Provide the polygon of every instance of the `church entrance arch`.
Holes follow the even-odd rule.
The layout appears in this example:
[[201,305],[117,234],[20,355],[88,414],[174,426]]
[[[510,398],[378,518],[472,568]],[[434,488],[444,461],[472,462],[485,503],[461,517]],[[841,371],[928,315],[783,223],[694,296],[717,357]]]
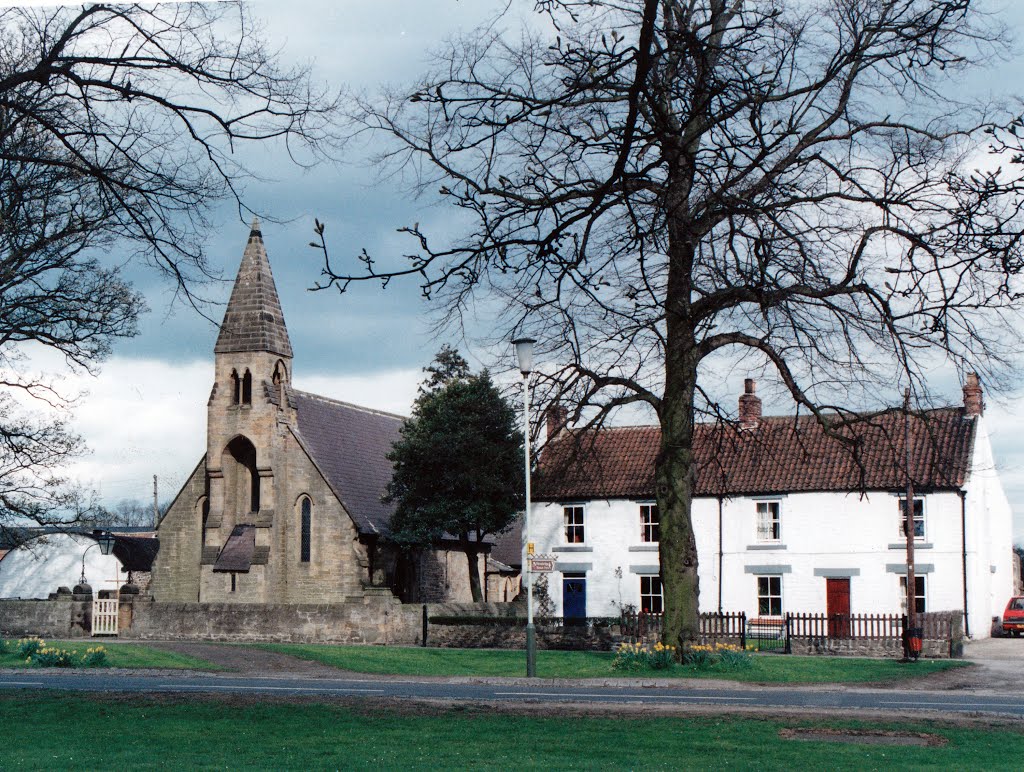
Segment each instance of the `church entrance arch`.
[[225,493],[225,510],[238,516],[260,512],[260,479],[257,467],[257,456],[255,447],[249,439],[240,435],[230,441],[222,454],[222,467],[224,475]]

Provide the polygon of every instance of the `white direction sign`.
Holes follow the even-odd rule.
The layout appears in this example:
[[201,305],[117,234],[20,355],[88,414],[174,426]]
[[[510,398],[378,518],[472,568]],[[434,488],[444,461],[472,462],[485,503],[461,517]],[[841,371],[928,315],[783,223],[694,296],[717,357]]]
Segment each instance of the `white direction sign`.
[[548,573],[554,571],[555,563],[555,557],[547,555],[535,555],[530,558],[530,571],[536,573]]

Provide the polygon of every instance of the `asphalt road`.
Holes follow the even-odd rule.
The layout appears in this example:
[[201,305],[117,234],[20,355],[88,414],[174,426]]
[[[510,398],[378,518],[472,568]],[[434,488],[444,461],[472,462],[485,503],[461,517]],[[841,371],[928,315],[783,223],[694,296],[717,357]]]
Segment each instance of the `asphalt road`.
[[556,703],[768,708],[796,709],[810,712],[833,711],[878,710],[906,715],[921,712],[952,714],[994,714],[1024,718],[1024,699],[1010,694],[989,694],[959,691],[918,691],[901,693],[893,690],[762,687],[741,688],[691,687],[654,688],[595,685],[562,685],[549,681],[528,683],[523,679],[492,679],[485,681],[352,678],[276,678],[198,674],[133,674],[108,672],[57,672],[7,671],[0,674],[0,689],[59,690],[132,693],[197,693],[260,694],[290,696],[440,700],[452,703]]

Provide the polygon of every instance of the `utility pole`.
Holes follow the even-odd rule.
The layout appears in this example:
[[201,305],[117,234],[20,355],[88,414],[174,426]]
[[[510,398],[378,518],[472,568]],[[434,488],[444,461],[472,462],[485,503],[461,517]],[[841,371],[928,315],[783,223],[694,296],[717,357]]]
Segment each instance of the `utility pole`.
[[160,517],[158,503],[158,477],[154,473],[153,478],[153,493],[154,531],[158,526]]
[[908,386],[905,391],[904,409],[905,415],[905,464],[906,484],[904,516],[906,547],[907,585],[906,591],[907,609],[907,627],[904,637],[904,653],[907,660],[915,659],[919,651],[913,650],[912,633],[916,636],[916,607],[915,553],[914,490],[911,469],[910,397],[910,390]]

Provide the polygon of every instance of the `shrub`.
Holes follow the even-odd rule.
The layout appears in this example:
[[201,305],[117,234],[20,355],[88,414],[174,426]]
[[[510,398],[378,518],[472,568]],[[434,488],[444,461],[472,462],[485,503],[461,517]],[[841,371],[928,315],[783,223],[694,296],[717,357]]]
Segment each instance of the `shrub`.
[[44,647],[39,649],[30,657],[31,663],[34,667],[76,667],[77,652],[70,650],[53,647]]
[[645,668],[645,649],[641,643],[622,643],[617,650],[612,669],[619,670],[636,671]]
[[106,650],[103,646],[98,646],[87,649],[81,660],[82,666],[87,668],[104,667],[108,666]]
[[713,646],[702,644],[693,644],[684,651],[682,659],[683,664],[699,669],[707,667],[714,664],[718,659]]
[[723,644],[720,654],[722,667],[729,670],[736,670],[748,668],[752,666],[753,660],[750,654],[746,651],[737,646]]
[[675,663],[675,647],[665,645],[659,642],[652,647],[641,643],[621,643],[617,651],[612,668],[619,670],[633,671],[670,669]]
[[658,641],[648,653],[648,664],[651,669],[659,670],[670,669],[675,663],[676,646],[667,646]]
[[723,669],[733,670],[748,667],[752,664],[752,660],[748,652],[736,645],[723,643],[712,644],[696,644],[691,646],[684,652],[682,660],[684,664],[699,670],[712,667],[720,664]]
[[41,649],[45,647],[45,641],[38,637],[31,637],[18,640],[17,647],[18,653],[21,658],[28,659],[37,653]]

